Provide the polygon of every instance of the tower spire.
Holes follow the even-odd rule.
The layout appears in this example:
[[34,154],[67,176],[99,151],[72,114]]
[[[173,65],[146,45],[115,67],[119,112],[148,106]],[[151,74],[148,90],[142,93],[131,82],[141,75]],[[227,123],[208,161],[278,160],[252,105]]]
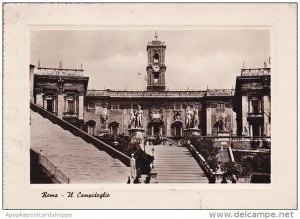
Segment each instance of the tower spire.
[[155,31],[155,38],[157,42],[158,34],[157,36],[157,31]]

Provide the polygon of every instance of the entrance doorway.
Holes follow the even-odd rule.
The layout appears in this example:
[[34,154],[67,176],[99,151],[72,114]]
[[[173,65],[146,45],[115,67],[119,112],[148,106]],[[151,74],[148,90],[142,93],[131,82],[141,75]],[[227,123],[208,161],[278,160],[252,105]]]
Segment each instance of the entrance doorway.
[[252,124],[253,136],[261,136],[261,132],[262,128],[260,125],[254,124],[253,126]]
[[150,122],[148,126],[148,135],[153,136],[162,136],[164,135],[163,126],[163,122],[161,121],[157,121],[159,122]]
[[154,126],[153,129],[153,133],[154,131],[153,135],[155,136],[159,136],[160,134],[160,127],[158,126]]
[[259,137],[263,135],[263,117],[257,117],[253,118],[249,118],[250,132],[250,136],[257,137]]
[[174,123],[173,121],[172,127],[173,133],[173,137],[179,138],[183,136],[183,123],[180,121],[175,121]]

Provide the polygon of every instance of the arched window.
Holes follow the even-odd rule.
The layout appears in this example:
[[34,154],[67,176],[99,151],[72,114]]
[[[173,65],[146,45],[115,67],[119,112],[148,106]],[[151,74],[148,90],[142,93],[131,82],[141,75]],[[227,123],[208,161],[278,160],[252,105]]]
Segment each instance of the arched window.
[[119,123],[120,122],[114,121],[110,123],[108,127],[109,127],[110,131],[110,134],[114,135],[118,135]]
[[153,63],[159,63],[159,54],[156,52],[155,51],[153,58]]
[[95,130],[96,122],[93,120],[88,120],[90,121],[86,122],[86,126],[87,132],[89,135],[95,135]]

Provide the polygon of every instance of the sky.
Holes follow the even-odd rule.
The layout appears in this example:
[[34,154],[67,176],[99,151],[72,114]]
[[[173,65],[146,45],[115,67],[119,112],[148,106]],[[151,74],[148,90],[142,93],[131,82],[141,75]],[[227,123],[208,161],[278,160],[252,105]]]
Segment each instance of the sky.
[[[82,63],[86,76],[90,77],[88,89],[142,90],[146,88],[147,43],[155,39],[155,32],[151,30],[90,30],[62,31],[31,31],[30,40],[30,64],[37,65],[39,59],[41,67],[52,67],[57,68],[62,60],[62,67],[80,69]],[[270,30],[189,30],[179,31],[169,30],[167,31],[158,31],[158,40],[166,43],[165,61],[167,66],[166,73],[166,87],[170,90],[190,90],[221,89],[234,88],[236,78],[240,73],[243,63],[246,68],[258,68],[264,66],[264,62],[269,60],[271,52]]]

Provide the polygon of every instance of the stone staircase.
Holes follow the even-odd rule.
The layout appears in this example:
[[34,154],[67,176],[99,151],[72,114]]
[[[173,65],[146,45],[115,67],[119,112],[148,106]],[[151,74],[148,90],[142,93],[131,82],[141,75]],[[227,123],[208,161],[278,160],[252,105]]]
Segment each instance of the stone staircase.
[[167,146],[169,145],[149,145],[145,147],[148,154],[152,154],[151,150],[154,148],[154,156],[155,158],[154,163],[155,169],[157,173],[157,179],[158,183],[208,183],[208,180],[200,166],[186,147],[181,147],[177,145]]
[[42,149],[42,154],[49,160],[65,175],[70,179],[70,183],[121,183],[126,184],[128,175],[130,177],[130,167],[126,167],[121,161],[113,158],[105,152],[98,149],[92,144],[88,143],[81,138],[74,135],[69,131],[65,130],[58,125],[54,124],[49,120],[43,117],[39,114],[31,110],[31,148],[39,153]]

